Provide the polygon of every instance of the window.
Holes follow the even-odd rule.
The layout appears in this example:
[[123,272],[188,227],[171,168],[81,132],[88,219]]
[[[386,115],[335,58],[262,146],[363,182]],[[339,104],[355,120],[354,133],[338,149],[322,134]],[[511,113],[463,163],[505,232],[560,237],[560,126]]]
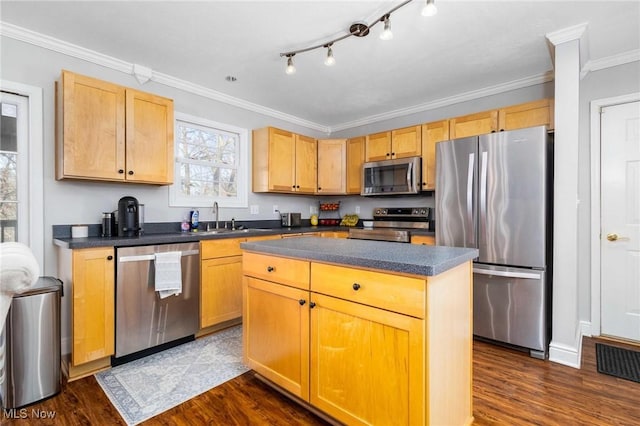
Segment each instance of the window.
[[188,207],[210,207],[215,200],[222,207],[248,207],[248,130],[238,128],[183,114],[176,113],[175,134],[175,165],[174,182],[169,190],[171,206]]
[[0,127],[1,131],[0,144],[0,242],[24,241],[28,230],[27,221],[18,221],[19,217],[26,218],[28,209],[28,142],[27,97],[20,96],[2,92],[1,105]]

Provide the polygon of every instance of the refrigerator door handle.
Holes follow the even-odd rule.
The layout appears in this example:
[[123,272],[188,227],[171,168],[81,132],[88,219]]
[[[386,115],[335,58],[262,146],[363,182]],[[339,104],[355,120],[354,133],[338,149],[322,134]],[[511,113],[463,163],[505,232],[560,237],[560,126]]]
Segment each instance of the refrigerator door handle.
[[506,277],[514,278],[531,279],[536,279],[538,280],[542,278],[541,273],[531,272],[514,272],[493,270],[477,268],[473,268],[473,273],[484,275],[488,275]]
[[485,235],[486,231],[486,218],[487,196],[487,151],[483,151],[481,155],[481,163],[480,186],[480,220],[479,222],[481,235]]
[[473,190],[474,166],[475,157],[474,153],[470,153],[469,156],[468,172],[467,181],[467,195],[466,199],[467,215],[467,226],[469,237],[469,242],[472,246],[475,245],[475,233],[473,223],[474,223],[473,212]]

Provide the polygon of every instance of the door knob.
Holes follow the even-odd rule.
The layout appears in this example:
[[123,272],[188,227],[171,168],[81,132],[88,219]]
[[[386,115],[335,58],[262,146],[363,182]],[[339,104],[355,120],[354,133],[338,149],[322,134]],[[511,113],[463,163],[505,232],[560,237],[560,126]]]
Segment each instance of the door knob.
[[627,237],[622,237],[620,236],[616,233],[611,233],[607,234],[607,240],[610,241],[627,241],[630,239]]

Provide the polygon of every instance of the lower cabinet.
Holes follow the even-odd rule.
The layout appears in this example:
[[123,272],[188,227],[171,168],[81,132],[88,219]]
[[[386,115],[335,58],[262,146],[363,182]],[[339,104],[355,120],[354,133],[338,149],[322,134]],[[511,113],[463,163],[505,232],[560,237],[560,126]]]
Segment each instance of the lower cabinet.
[[[244,363],[257,373],[296,397],[345,424],[354,425],[383,425],[468,424],[472,423],[471,378],[471,328],[470,265],[463,265],[436,277],[409,277],[387,273],[244,252],[243,315]],[[437,345],[430,346],[428,337],[432,334]]]
[[411,244],[430,245],[435,245],[435,236],[423,235],[412,235],[411,238]]

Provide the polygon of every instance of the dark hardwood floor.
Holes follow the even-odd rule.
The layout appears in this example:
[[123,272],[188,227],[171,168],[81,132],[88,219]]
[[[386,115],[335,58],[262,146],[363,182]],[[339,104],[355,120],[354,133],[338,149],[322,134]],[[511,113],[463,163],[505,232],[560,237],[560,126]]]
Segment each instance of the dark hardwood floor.
[[[532,359],[526,354],[481,342],[474,342],[474,425],[640,425],[640,384],[597,373],[594,338],[585,338],[583,342],[582,369],[576,369],[547,361]],[[236,378],[143,423],[147,426],[175,425],[327,425],[323,420],[292,402],[258,380],[249,372]],[[121,425],[125,424],[100,387],[93,376],[63,385],[62,394],[26,408],[26,418],[11,418],[13,413],[4,411],[0,419],[1,425]],[[32,409],[44,416],[54,414],[54,419],[35,418]],[[13,417],[21,416],[19,411]]]

